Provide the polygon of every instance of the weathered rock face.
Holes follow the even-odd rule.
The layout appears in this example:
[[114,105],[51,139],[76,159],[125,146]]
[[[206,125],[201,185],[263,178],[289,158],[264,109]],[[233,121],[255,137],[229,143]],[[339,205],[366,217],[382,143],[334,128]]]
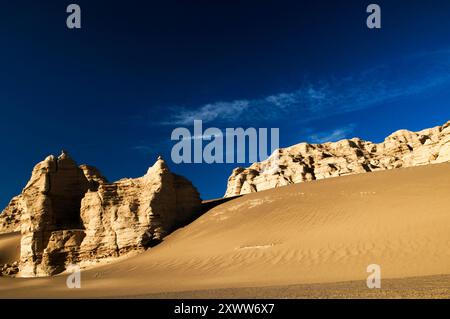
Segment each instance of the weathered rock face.
[[177,226],[185,222],[200,209],[201,201],[198,193],[191,183],[182,177],[171,173],[162,159],[158,160],[143,177],[132,179],[124,179],[114,183],[101,185],[97,192],[88,192],[82,201],[81,210],[81,216],[86,229],[86,236],[81,246],[81,259],[86,260],[107,257],[114,257],[125,254],[132,250],[144,249],[159,241]]
[[265,161],[252,164],[249,168],[236,168],[229,178],[225,198],[264,190],[285,185],[346,175],[398,168],[415,166],[450,161],[450,121],[445,125],[416,132],[412,132],[405,130],[398,131],[387,137],[383,143],[377,144],[356,138],[333,143],[315,144],[302,143],[294,146],[278,150]]
[[94,191],[92,190],[97,190],[99,186],[108,182],[107,180],[101,173],[98,169],[92,166],[86,165],[84,164],[79,166],[87,180],[89,185],[88,186],[89,190]]
[[18,262],[13,262],[15,263],[9,264],[0,265],[0,277],[2,276],[15,277],[16,275],[19,271]]
[[58,157],[49,156],[42,162],[36,165],[32,173],[31,179],[25,187],[21,195],[23,203],[23,210],[21,214],[21,251],[20,272],[23,276],[46,275],[53,274],[55,269],[61,268],[58,263],[60,259],[52,256],[54,250],[52,245],[58,231],[83,228],[80,216],[81,200],[92,185],[80,167],[64,152]]
[[15,232],[20,231],[20,225],[21,213],[23,209],[23,205],[22,196],[18,194],[18,196],[13,197],[8,205],[0,215],[0,234]]
[[184,178],[171,173],[162,159],[158,160],[143,177],[132,179],[124,179],[111,184],[93,167],[85,165],[78,166],[64,151],[58,158],[50,156],[35,166],[30,180],[20,195],[14,198],[0,217],[5,231],[17,229],[20,223],[21,239],[20,276],[24,277],[53,275],[65,270],[68,265],[76,263],[83,266],[107,257],[117,257],[133,251],[145,249],[160,240],[177,226],[187,221],[200,209],[201,201],[197,190]]

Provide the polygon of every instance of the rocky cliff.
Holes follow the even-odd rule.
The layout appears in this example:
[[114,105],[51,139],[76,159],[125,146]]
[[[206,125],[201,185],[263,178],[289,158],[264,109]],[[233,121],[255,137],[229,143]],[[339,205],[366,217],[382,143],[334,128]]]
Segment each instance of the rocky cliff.
[[156,163],[151,167],[143,177],[132,179],[124,179],[114,183],[101,185],[96,192],[87,192],[81,203],[81,216],[86,236],[81,245],[81,259],[84,260],[115,256],[121,255],[133,250],[146,248],[155,244],[176,227],[185,223],[200,209],[201,202],[197,191],[187,179],[171,173],[163,160],[159,158]]
[[253,164],[247,168],[236,168],[229,178],[225,198],[264,190],[285,185],[346,175],[398,168],[445,162],[450,160],[450,121],[441,126],[416,132],[400,130],[387,137],[384,142],[377,144],[356,138],[345,140],[333,143],[315,144],[303,143],[275,151],[267,160]]
[[51,155],[34,167],[31,178],[20,195],[13,198],[0,217],[0,232],[7,232],[21,229],[21,255],[19,265],[19,275],[25,277],[53,275],[63,271],[71,264],[86,266],[103,259],[118,257],[131,252],[145,249],[157,242],[176,227],[184,223],[200,209],[201,201],[198,193],[194,186],[185,178],[171,173],[163,160],[159,158],[143,177],[110,183],[93,167],[85,165],[78,166],[65,151],[57,158]]
[[19,195],[12,198],[8,205],[0,215],[0,234],[16,232],[20,231],[20,224],[21,212],[23,209],[22,205],[23,205],[22,197],[23,196]]

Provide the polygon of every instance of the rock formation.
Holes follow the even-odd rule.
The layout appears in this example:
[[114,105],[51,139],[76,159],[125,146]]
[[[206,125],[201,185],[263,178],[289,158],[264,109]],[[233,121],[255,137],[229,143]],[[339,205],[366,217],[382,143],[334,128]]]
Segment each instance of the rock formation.
[[0,265],[0,276],[15,277],[19,271],[19,264],[17,261],[11,264],[6,264]]
[[21,194],[12,198],[8,205],[0,215],[0,234],[15,232],[20,232],[20,226],[21,212],[23,209],[22,205],[23,203]]
[[187,179],[171,173],[163,160],[159,158],[143,177],[132,179],[123,179],[114,183],[101,185],[97,192],[88,192],[81,202],[81,216],[85,229],[86,237],[83,241],[81,247],[81,259],[86,260],[107,257],[115,257],[137,249],[143,249],[156,243],[176,227],[188,221],[192,215],[200,209],[201,202],[197,191]]
[[21,243],[21,254],[19,266],[19,275],[24,277],[52,275],[64,271],[69,264],[87,265],[107,257],[116,257],[135,251],[145,249],[161,239],[176,227],[186,222],[199,210],[201,202],[198,192],[189,181],[180,176],[171,173],[161,157],[142,178],[124,179],[111,184],[93,167],[85,165],[78,166],[65,151],[58,158],[50,156],[35,166],[30,180],[20,195],[12,199],[9,205],[0,216],[4,232],[17,229],[20,217]]
[[275,151],[267,160],[255,163],[247,168],[235,168],[229,178],[225,198],[264,190],[285,185],[346,175],[398,168],[445,162],[450,160],[450,121],[444,125],[418,132],[412,132],[405,130],[400,130],[387,137],[384,142],[377,144],[356,138],[338,141],[334,143],[314,144],[303,143]]
[[90,183],[83,171],[64,151],[58,158],[50,156],[34,167],[31,178],[21,194],[24,209],[21,214],[21,251],[20,272],[25,276],[42,275],[51,274],[57,271],[60,266],[59,258],[74,254],[67,249],[60,252],[53,246],[56,237],[63,237],[62,232],[69,229],[82,229],[80,214],[81,200],[89,189]]

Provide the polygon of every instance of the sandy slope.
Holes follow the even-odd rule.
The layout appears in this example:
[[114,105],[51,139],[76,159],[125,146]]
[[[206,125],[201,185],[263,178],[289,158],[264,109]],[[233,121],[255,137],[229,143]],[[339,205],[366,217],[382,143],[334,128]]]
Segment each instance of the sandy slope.
[[9,234],[0,234],[0,264],[10,264],[19,259],[20,253],[20,233],[13,233]]
[[[406,278],[400,281],[386,281],[395,290],[396,282],[406,291],[420,288],[427,289],[428,279],[405,279],[412,277],[450,274],[450,163],[350,176],[289,186],[248,195],[225,203],[213,209],[188,226],[173,233],[160,245],[138,256],[119,262],[82,272],[82,289],[66,289],[66,275],[40,279],[20,279],[0,278],[0,297],[76,297],[139,296],[178,291],[208,291],[225,288],[264,287],[281,287],[289,285],[302,285],[310,291],[309,296],[332,296],[327,290],[344,285],[346,292],[339,296],[360,296],[348,291],[365,290],[366,266],[373,263],[381,265],[383,278]],[[440,292],[440,297],[448,296],[449,276],[433,276],[433,288]],[[235,290],[234,296],[248,296],[248,289]],[[355,281],[347,284],[326,284],[346,281]],[[283,297],[283,294],[271,295],[268,288],[267,296]]]

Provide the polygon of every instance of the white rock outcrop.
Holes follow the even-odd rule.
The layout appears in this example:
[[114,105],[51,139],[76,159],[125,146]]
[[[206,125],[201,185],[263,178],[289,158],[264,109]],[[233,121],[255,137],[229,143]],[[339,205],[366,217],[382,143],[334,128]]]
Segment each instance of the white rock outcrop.
[[302,143],[290,147],[277,150],[265,161],[255,163],[247,168],[235,168],[229,178],[225,197],[229,197],[256,192],[285,185],[346,175],[438,163],[450,161],[450,121],[441,126],[416,132],[400,130],[387,137],[384,142],[377,144],[356,138],[331,143],[317,144]]

